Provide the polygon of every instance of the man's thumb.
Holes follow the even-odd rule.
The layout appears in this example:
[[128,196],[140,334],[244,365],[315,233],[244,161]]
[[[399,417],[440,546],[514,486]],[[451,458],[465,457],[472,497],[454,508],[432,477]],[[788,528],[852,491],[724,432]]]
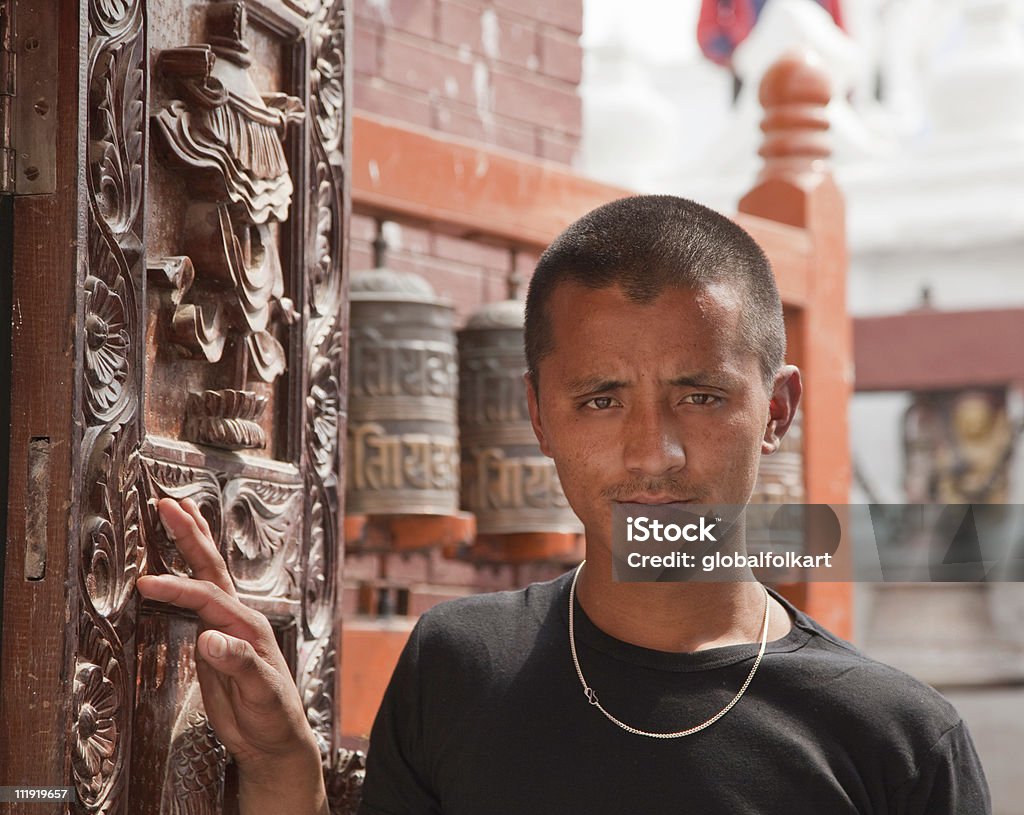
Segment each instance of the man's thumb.
[[251,703],[260,704],[274,703],[278,700],[279,681],[272,667],[261,658],[250,643],[215,630],[207,630],[200,634],[197,645],[202,658],[219,673],[233,679],[242,697]]

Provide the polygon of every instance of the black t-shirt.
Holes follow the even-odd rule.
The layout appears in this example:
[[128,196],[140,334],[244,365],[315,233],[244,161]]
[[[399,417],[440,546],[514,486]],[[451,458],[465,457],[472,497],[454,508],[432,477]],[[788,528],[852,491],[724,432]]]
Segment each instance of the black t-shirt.
[[[775,595],[794,618],[790,634],[770,644],[750,686],[736,706],[708,729],[684,738],[659,740],[624,732],[588,703],[572,663],[567,635],[569,574],[519,591],[480,595],[443,603],[421,616],[399,661],[372,730],[361,815],[512,815],[629,813],[719,815],[883,815],[981,815],[991,811],[987,785],[969,733],[953,707],[934,690],[895,669],[872,660]],[[680,730],[705,721],[727,704],[745,680],[759,646],[752,643],[686,653],[664,653],[624,643],[602,632],[576,603],[576,644],[584,675],[610,713],[634,727],[655,732]]]

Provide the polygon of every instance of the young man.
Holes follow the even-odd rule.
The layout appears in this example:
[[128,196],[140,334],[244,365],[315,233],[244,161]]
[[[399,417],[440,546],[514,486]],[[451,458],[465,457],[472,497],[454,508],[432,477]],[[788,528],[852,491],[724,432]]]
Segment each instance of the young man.
[[[363,815],[607,812],[736,814],[757,813],[967,814],[990,812],[987,786],[970,737],[955,710],[930,688],[859,653],[757,582],[618,583],[611,577],[612,511],[617,503],[745,504],[750,498],[761,456],[774,453],[793,418],[802,391],[798,370],[785,364],[781,305],[767,259],[749,236],[726,218],[691,202],[665,195],[613,201],[570,226],[542,256],[530,285],[526,318],[527,394],[531,419],[543,452],[554,459],[566,497],[586,528],[586,560],[582,567],[546,584],[442,604],[421,617],[396,668],[370,738]],[[223,706],[228,750],[242,749],[243,782],[276,762],[272,746],[233,742],[240,721],[260,718],[221,689],[239,681],[261,700],[295,756],[311,757],[294,697],[281,675],[280,659],[251,613],[244,618],[257,635],[254,653],[220,560],[204,542],[208,590],[171,577],[140,579],[142,593],[192,607],[219,602],[237,660],[218,672],[212,630],[200,636],[199,652],[210,659],[204,697],[218,735],[222,727],[211,708]],[[189,523],[176,507],[161,507],[170,523]]]

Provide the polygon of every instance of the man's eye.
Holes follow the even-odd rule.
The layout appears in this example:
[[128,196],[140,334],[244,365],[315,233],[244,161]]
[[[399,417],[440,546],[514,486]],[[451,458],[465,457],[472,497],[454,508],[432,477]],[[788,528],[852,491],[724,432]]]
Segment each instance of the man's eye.
[[699,405],[708,405],[715,404],[719,401],[720,397],[712,394],[700,393],[696,393],[685,397],[685,400],[692,404]]
[[593,405],[595,410],[602,411],[608,409],[613,405],[615,401],[612,397],[603,396],[591,399],[584,403],[584,406]]

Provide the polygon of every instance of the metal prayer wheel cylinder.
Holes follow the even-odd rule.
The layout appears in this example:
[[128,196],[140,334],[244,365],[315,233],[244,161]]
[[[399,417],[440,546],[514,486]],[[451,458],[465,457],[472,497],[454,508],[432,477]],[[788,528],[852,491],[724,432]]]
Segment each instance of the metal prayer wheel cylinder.
[[524,303],[516,299],[487,304],[473,315],[458,336],[460,393],[459,406],[461,457],[462,508],[476,514],[478,535],[544,532],[583,533],[582,525],[566,501],[552,460],[541,453],[530,422],[523,376],[527,366],[523,347]]
[[429,283],[417,275],[381,268],[352,274],[350,289],[349,404],[346,487],[346,514],[426,514],[453,515],[459,510],[459,452],[457,432],[458,367],[455,357],[454,309],[448,301],[437,297]]

